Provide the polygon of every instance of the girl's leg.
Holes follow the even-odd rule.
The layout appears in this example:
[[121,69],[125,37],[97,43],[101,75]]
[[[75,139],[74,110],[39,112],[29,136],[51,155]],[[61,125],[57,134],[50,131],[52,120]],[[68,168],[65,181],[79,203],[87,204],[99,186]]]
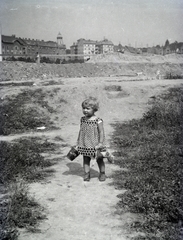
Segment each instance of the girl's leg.
[[91,158],[87,156],[83,156],[83,163],[84,173],[85,171],[84,181],[89,181],[90,179],[90,162]]
[[100,173],[99,176],[99,180],[101,181],[105,181],[106,177],[105,176],[105,164],[103,160],[103,157],[98,157],[97,160],[98,165]]

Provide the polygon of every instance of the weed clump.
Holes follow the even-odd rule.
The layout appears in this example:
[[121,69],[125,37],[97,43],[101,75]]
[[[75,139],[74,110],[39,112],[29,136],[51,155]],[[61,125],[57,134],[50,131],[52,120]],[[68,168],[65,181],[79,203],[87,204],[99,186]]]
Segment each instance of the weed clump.
[[[53,127],[53,123],[50,120],[46,113],[53,113],[54,109],[49,106],[48,102],[44,99],[45,95],[41,89],[35,90],[26,90],[15,96],[11,98],[7,98],[0,102],[0,135],[6,135],[10,134],[24,131],[34,129],[39,126]],[[32,105],[28,104],[32,103]]]
[[13,226],[16,228],[25,228],[31,231],[34,231],[38,220],[42,220],[45,219],[45,215],[43,213],[44,208],[39,204],[35,201],[35,199],[28,194],[28,187],[24,182],[20,182],[15,184],[13,182],[10,186],[11,193],[10,191],[9,205],[8,208],[9,210],[7,218],[7,220],[11,226]]
[[183,104],[183,100],[182,95],[183,89],[171,89],[165,94],[155,100],[150,110],[144,114],[143,118],[139,120],[133,120],[128,123],[115,125],[115,131],[113,139],[116,149],[117,164],[128,169],[128,171],[119,171],[114,176],[115,183],[118,187],[127,189],[126,194],[119,195],[120,201],[117,208],[123,211],[128,211],[143,215],[145,221],[133,224],[133,228],[146,232],[146,239],[176,240],[181,239],[181,230],[183,226],[183,210],[181,205],[183,201],[183,157],[182,151],[183,149],[183,120],[182,116]]

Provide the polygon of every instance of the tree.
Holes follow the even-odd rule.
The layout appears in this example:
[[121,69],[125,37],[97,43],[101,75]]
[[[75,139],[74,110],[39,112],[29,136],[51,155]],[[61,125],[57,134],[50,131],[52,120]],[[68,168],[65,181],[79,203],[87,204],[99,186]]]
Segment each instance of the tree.
[[167,39],[165,43],[165,47],[169,46],[169,40]]

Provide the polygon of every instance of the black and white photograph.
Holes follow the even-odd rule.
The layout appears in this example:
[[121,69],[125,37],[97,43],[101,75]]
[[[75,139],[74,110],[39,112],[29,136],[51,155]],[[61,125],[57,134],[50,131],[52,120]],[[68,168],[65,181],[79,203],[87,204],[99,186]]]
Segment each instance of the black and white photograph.
[[0,0],[0,240],[183,240],[183,23],[183,0]]

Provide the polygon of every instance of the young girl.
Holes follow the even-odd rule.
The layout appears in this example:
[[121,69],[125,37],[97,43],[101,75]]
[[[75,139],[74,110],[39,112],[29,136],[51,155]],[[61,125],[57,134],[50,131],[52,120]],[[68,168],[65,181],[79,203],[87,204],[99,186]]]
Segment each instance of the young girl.
[[[81,119],[80,129],[78,138],[77,143],[77,149],[79,153],[83,155],[83,166],[85,174],[84,177],[84,181],[90,181],[90,162],[91,158],[96,157],[96,151],[105,148],[105,140],[103,124],[103,120],[95,116],[95,112],[97,111],[99,107],[99,103],[98,103],[96,98],[91,97],[87,99],[82,103],[82,108],[84,116]],[[99,176],[99,180],[101,181],[105,181],[106,177],[105,176],[105,166],[102,155],[101,155],[97,157],[97,161],[100,173]]]

